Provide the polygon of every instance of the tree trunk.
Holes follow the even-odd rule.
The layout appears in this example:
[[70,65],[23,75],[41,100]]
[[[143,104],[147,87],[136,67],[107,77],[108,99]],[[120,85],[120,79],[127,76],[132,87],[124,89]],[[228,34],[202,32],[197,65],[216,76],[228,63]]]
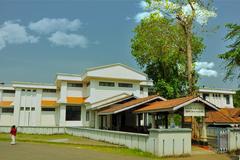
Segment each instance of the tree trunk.
[[187,30],[186,34],[186,38],[187,52],[187,72],[189,87],[189,94],[192,95],[194,94],[194,87],[193,72],[192,57],[192,51],[191,38],[192,34],[191,36],[191,31],[190,26]]

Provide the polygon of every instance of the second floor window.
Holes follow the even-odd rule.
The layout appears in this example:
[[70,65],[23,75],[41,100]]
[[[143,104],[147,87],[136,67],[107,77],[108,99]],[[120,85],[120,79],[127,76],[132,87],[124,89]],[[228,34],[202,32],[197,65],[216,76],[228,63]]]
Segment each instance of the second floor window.
[[15,90],[3,90],[3,93],[15,93]]
[[68,83],[67,86],[70,87],[83,87],[83,84],[81,83]]
[[208,96],[209,98],[209,94],[203,93],[203,98],[205,101]]
[[56,93],[56,89],[43,89],[43,92],[54,93]]
[[115,85],[115,83],[113,82],[99,82],[99,86],[103,86],[114,87]]
[[226,100],[226,104],[230,104],[230,96],[228,95],[224,95],[224,96]]
[[132,88],[133,88],[133,84],[129,83],[118,83],[118,87]]

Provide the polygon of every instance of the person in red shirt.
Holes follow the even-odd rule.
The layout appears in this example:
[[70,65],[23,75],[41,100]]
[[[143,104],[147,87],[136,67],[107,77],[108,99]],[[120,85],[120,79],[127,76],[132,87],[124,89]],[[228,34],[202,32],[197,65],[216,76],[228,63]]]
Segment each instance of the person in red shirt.
[[11,140],[11,145],[17,144],[16,143],[16,138],[17,130],[14,124],[11,128],[10,133],[12,141]]

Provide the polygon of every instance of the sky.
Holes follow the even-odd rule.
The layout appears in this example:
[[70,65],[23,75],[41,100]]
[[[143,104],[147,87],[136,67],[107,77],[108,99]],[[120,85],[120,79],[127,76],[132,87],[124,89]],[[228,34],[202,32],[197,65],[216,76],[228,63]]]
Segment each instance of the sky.
[[[7,83],[15,81],[54,83],[56,73],[68,73],[79,74],[83,72],[86,68],[115,63],[122,63],[139,70],[141,70],[131,54],[131,39],[134,35],[133,30],[138,24],[145,12],[142,7],[143,2],[140,0],[0,0],[0,81]],[[223,26],[227,23],[240,23],[240,0],[215,0],[214,4],[217,14],[216,18],[210,18],[206,27],[210,31],[205,33],[198,32],[203,37],[206,48],[198,61],[197,70],[200,74],[199,86],[203,86],[217,88],[236,89],[239,83],[237,80],[224,82],[223,80],[225,72],[224,67],[224,62],[218,58],[218,54],[228,51],[226,47],[229,43],[223,40],[228,30]],[[211,31],[217,26],[221,27],[217,30]]]

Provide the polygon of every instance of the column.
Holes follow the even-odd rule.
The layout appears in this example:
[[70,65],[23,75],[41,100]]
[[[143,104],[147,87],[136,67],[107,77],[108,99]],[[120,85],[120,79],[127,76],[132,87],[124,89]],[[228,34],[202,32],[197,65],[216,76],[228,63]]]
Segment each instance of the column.
[[99,129],[99,117],[97,113],[97,111],[95,111],[95,128],[98,129]]
[[36,117],[36,126],[40,126],[41,124],[41,106],[42,94],[42,90],[41,89],[37,89],[36,94],[36,98],[37,102],[35,110],[36,114],[35,117],[36,115],[35,119]]
[[67,82],[63,81],[62,83],[61,81],[61,85],[60,96],[60,100],[59,101],[63,103],[67,102],[66,101],[67,93]]
[[205,117],[202,117],[202,128],[201,139],[203,143],[203,145],[207,145],[207,126],[205,121]]
[[156,121],[155,116],[156,118],[156,113],[152,113],[151,117],[152,115],[152,128],[156,128]]
[[59,126],[64,126],[67,124],[65,123],[66,121],[65,122],[66,116],[66,105],[62,104],[61,103],[59,110]]
[[167,113],[169,112],[165,113],[165,129],[168,129],[168,114],[170,113]]
[[14,100],[14,123],[17,127],[20,123],[19,121],[20,117],[20,112],[21,98],[21,89],[17,88],[16,88]]
[[174,114],[175,113],[171,113],[170,116],[170,128],[175,128]]
[[81,105],[81,120],[82,126],[86,126],[86,106],[85,105]]

